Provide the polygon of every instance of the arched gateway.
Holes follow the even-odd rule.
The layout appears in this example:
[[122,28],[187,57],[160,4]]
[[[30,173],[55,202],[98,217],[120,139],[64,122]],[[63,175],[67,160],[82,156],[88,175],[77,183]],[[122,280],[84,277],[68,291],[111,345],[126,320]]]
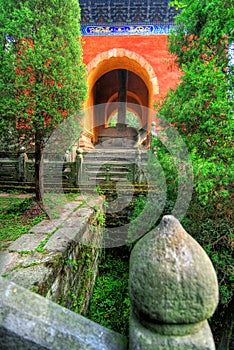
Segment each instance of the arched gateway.
[[[174,59],[167,50],[167,36],[172,25],[174,16],[176,12],[174,8],[169,6],[167,0],[156,1],[128,0],[103,1],[99,0],[80,0],[82,33],[83,37],[83,59],[87,67],[88,97],[84,108],[91,110],[83,128],[86,130],[82,145],[89,148],[91,143],[86,140],[91,139],[92,144],[97,144],[102,139],[124,136],[137,140],[137,133],[130,129],[126,129],[126,111],[130,111],[139,119],[140,127],[149,130],[152,120],[151,114],[146,111],[152,109],[155,102],[160,101],[168,90],[175,87],[178,83],[180,74],[174,63]],[[107,130],[110,119],[116,112],[118,115],[116,129]]]

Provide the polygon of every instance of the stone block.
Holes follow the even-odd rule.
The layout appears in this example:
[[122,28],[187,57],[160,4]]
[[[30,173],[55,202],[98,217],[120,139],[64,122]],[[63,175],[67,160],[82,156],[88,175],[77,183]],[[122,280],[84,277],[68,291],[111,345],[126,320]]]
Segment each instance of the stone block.
[[28,289],[33,288],[33,286],[38,287],[42,286],[48,279],[49,281],[49,276],[53,276],[53,272],[52,269],[43,265],[36,265],[30,267],[17,269],[10,273],[7,278],[11,281],[16,283],[21,286]]
[[45,220],[44,220],[39,223],[32,228],[30,229],[29,233],[34,233],[38,234],[39,233],[43,233],[50,234],[55,231],[58,226],[61,225],[64,219],[62,218],[57,219]]
[[16,252],[25,251],[31,251],[35,250],[42,241],[46,239],[47,235],[45,234],[32,234],[28,233],[30,234],[24,234],[13,242],[12,242],[8,248],[9,251],[18,251]]
[[[207,321],[202,322],[196,331],[192,333],[181,336],[179,335],[176,336],[172,334],[170,335],[161,334],[143,326],[138,320],[138,319],[133,316],[130,322],[130,338],[131,340],[129,350],[170,350],[215,350],[215,347],[212,334],[209,326]],[[171,333],[173,333],[173,325],[171,325]],[[183,327],[183,325],[178,325],[178,328]]]
[[21,287],[5,279],[0,278],[0,349],[35,350],[50,349],[63,350],[67,349],[72,350],[127,350],[127,342],[126,337],[105,328],[48,300]]
[[65,222],[64,222],[63,226],[56,231],[50,238],[46,244],[44,248],[49,251],[53,251],[64,252],[68,249],[70,243],[77,243],[81,242],[83,233],[85,232],[88,226],[87,218],[81,217],[74,217],[76,216],[69,218],[70,219]]
[[13,268],[17,263],[19,258],[18,253],[14,252],[13,253],[9,253],[5,251],[0,251],[0,275],[6,274],[10,272],[11,268]]

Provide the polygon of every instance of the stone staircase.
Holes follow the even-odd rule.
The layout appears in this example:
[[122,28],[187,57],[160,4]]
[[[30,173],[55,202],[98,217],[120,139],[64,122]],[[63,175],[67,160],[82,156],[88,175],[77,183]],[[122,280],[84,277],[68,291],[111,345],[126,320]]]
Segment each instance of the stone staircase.
[[143,172],[147,161],[147,151],[137,148],[96,148],[87,153],[84,153],[79,172],[79,185],[84,187],[91,186],[91,187],[100,185],[100,184],[104,185],[118,183],[122,184],[123,189],[129,183],[138,184],[139,174]]

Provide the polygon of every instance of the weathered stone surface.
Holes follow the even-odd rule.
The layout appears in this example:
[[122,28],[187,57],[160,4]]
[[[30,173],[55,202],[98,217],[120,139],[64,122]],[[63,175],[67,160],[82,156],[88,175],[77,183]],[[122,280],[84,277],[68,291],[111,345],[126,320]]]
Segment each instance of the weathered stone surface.
[[[33,233],[25,235],[11,245],[10,249],[16,249],[14,253],[6,251],[2,257],[0,254],[0,264],[8,268],[1,271],[9,274],[4,281],[6,287],[12,281],[18,284],[14,290],[19,291],[19,285],[45,296],[50,300],[58,302],[71,309],[74,307],[74,294],[79,302],[79,311],[86,315],[88,309],[98,269],[101,243],[103,239],[103,232],[99,228],[97,219],[99,214],[103,209],[103,198],[100,200],[89,196],[87,204],[79,200],[73,205],[68,205],[61,211],[64,215],[59,219],[45,221],[32,230]],[[58,332],[53,322],[58,316],[58,309],[51,315],[49,306],[42,310],[36,302],[28,303],[23,292],[22,296],[23,300],[15,299],[20,305],[11,304],[14,310],[6,309],[1,313],[2,309],[0,300],[0,348],[7,349],[15,348],[22,349],[111,349],[125,350],[126,339],[119,334],[103,329],[99,325],[92,331],[92,322],[83,323],[76,319],[67,321],[62,319],[58,326]],[[32,248],[38,248],[39,243],[48,237],[49,240],[40,253]],[[32,317],[28,315],[28,308],[25,312],[24,304],[35,311]],[[73,333],[70,329],[70,321],[78,326]],[[48,302],[42,299],[43,308]],[[45,316],[48,308],[48,320]],[[22,254],[21,250],[29,251]],[[2,327],[2,320],[6,321]],[[68,317],[73,317],[71,312]],[[86,237],[82,242],[82,237]]]
[[70,242],[74,242],[78,243],[82,241],[82,236],[88,227],[89,219],[93,214],[93,210],[86,207],[87,208],[81,208],[72,213],[72,214],[68,219],[64,221],[60,228],[53,234],[45,245],[45,249],[49,251],[57,251],[64,252],[67,248],[67,247]]
[[88,225],[87,220],[86,220],[82,217],[78,218],[70,218],[69,223],[70,224],[64,224],[62,228],[58,229],[50,238],[46,244],[45,249],[49,251],[57,251],[62,252],[66,251],[67,247],[70,242],[74,242],[78,243],[81,241],[82,235],[85,231]]
[[52,233],[69,218],[69,216],[73,214],[84,202],[84,200],[80,197],[76,197],[78,198],[74,201],[69,202],[59,209],[59,213],[60,217],[56,219],[52,219],[44,220],[33,227],[29,232],[32,233],[45,233],[50,234]]
[[[99,212],[103,210],[103,198],[99,199],[96,197],[87,196],[88,204],[84,201],[84,196],[80,196],[70,205],[66,204],[65,208],[61,208],[61,213],[70,213],[63,218],[52,220],[45,220],[34,228],[30,234],[25,234],[19,239],[12,243],[9,249],[14,249],[16,252],[4,251],[0,251],[0,268],[1,274],[8,275],[7,278],[42,295],[47,297],[56,302],[62,302],[65,307],[73,308],[74,302],[72,294],[77,296],[82,302],[78,303],[81,311],[84,315],[88,309],[98,268],[101,244],[103,239],[103,231],[99,229],[97,219]],[[35,250],[38,246],[45,238],[49,238],[46,246],[41,246],[41,252]],[[82,258],[89,253],[89,259]],[[85,240],[81,239],[85,236]],[[94,201],[92,204],[92,197]]]
[[105,198],[101,196],[98,196],[94,197],[88,197],[87,199],[87,203],[86,203],[90,208],[94,208],[98,206],[98,207],[102,207],[103,205],[104,199]]
[[53,251],[65,253],[69,244],[69,243],[74,242],[76,238],[79,234],[79,229],[77,228],[59,228],[53,235],[46,244],[44,248],[49,251]]
[[53,274],[53,273],[52,269],[43,265],[37,265],[29,267],[25,268],[22,268],[15,270],[8,275],[7,279],[11,280],[11,281],[16,283],[21,286],[29,289],[33,287],[34,286],[43,285],[48,279],[49,281],[49,276]]
[[9,251],[18,251],[16,252],[25,251],[30,251],[35,250],[42,241],[46,239],[47,235],[45,234],[39,234],[35,235],[31,234],[23,234],[22,236],[17,239],[12,243],[11,243],[9,247],[8,246]]
[[149,233],[137,243],[132,252],[130,262],[130,290],[131,306],[130,329],[130,350],[173,350],[177,349],[188,350],[215,350],[215,344],[207,320],[214,312],[218,302],[218,287],[217,278],[211,262],[207,255],[201,247],[183,228],[177,219],[172,216],[164,216],[159,227]]
[[73,350],[127,350],[127,341],[125,337],[119,334],[105,328],[56,304],[13,283],[0,278],[0,349],[15,349],[20,350],[31,349],[35,350],[50,349],[62,350],[66,349]]
[[145,315],[153,321],[158,322],[177,324],[182,323],[196,323],[211,317],[218,303],[218,289],[217,278],[210,259],[198,243],[183,229],[178,220],[171,216],[165,216],[157,229],[152,231],[139,241],[132,252],[130,266],[130,293],[133,306],[140,314]]
[[12,252],[14,253],[9,253],[4,251],[0,251],[0,275],[6,274],[10,272],[11,268],[15,266],[17,264],[18,260],[18,253]]
[[63,256],[59,253],[54,252],[46,253],[41,253],[36,251],[32,254],[23,256],[25,255],[20,256],[19,261],[20,265],[23,267],[29,267],[30,265],[37,264],[48,264],[52,265],[53,263],[57,263],[57,261]]
[[215,350],[215,346],[210,328],[207,321],[203,321],[200,327],[196,332],[181,336],[168,335],[164,335],[159,333],[153,332],[149,329],[144,327],[138,320],[138,319],[133,316],[130,322],[130,350],[195,350]]
[[63,218],[60,218],[58,219],[44,220],[39,223],[32,228],[30,229],[29,233],[45,233],[50,234],[54,231],[55,231],[58,226],[61,225],[64,220]]
[[62,207],[60,215],[62,219],[66,218],[78,208],[78,207],[82,204],[77,201],[72,201],[67,203]]

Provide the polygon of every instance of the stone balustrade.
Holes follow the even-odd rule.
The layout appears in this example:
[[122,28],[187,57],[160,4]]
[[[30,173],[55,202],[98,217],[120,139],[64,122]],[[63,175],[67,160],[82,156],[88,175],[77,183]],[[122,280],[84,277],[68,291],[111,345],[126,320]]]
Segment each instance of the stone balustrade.
[[131,306],[129,341],[128,346],[126,337],[107,329],[76,314],[54,303],[15,284],[9,280],[0,278],[0,349],[57,349],[140,350],[170,350],[175,349],[190,350],[211,350],[215,349],[213,338],[207,320],[214,312],[218,302],[218,287],[216,275],[210,260],[202,248],[183,228],[177,219],[172,216],[165,216],[159,226],[146,235],[135,245],[130,258],[130,274],[129,283]]

